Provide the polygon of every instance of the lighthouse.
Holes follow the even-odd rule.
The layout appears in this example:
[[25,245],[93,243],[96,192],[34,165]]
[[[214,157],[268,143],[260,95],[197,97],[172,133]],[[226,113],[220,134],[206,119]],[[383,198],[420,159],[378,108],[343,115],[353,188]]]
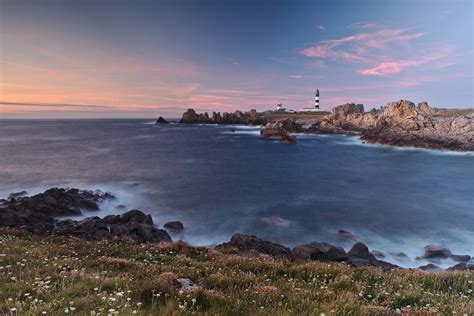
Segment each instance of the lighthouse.
[[315,99],[315,108],[317,109],[321,108],[319,106],[319,89],[316,90]]

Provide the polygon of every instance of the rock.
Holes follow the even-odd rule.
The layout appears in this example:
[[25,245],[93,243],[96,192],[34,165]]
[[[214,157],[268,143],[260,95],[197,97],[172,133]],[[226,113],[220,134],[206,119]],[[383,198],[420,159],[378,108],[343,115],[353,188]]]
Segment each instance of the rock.
[[261,137],[272,138],[278,138],[283,143],[292,144],[296,142],[296,138],[289,133],[293,133],[301,131],[302,129],[301,125],[297,124],[291,118],[283,120],[279,120],[275,122],[266,124],[264,128],[260,131]]
[[233,124],[256,125],[265,125],[267,121],[266,117],[262,114],[258,113],[255,109],[248,112],[236,111],[233,113],[227,113],[213,112],[210,117],[207,112],[203,114],[198,114],[192,109],[188,109],[183,115],[179,123],[194,124],[192,123],[211,124]]
[[468,263],[460,263],[448,268],[447,270],[450,271],[474,271],[474,264]]
[[151,217],[138,210],[133,210],[120,215],[111,215],[107,216],[102,219],[98,217],[90,217],[78,222],[69,220],[57,223],[57,227],[56,234],[72,236],[88,240],[94,240],[116,238],[122,238],[132,240],[140,243],[155,242],[172,242],[171,238],[165,230],[155,228]]
[[292,144],[296,143],[296,137],[292,135],[286,134],[288,135],[285,135],[280,138],[280,142],[284,144]]
[[447,258],[451,255],[451,251],[448,249],[442,246],[438,245],[428,245],[424,247],[424,255],[421,257],[425,259],[438,258]]
[[422,271],[437,272],[442,271],[442,269],[436,265],[429,263],[429,264],[421,266],[420,266],[416,269],[424,270]]
[[388,262],[376,259],[375,255],[369,252],[368,248],[365,244],[361,242],[357,242],[353,246],[348,253],[348,258],[347,262],[352,265],[356,266],[360,266],[365,265],[372,266],[380,268],[385,271],[387,271],[396,268],[400,268],[395,265]]
[[185,292],[194,290],[198,288],[198,287],[191,279],[187,278],[178,278],[173,280],[173,285],[174,283],[175,287]]
[[180,231],[184,229],[184,225],[179,221],[172,221],[164,224],[164,228],[175,231]]
[[146,215],[142,211],[138,210],[132,210],[120,215],[119,222],[121,224],[130,222],[146,224],[151,225],[149,226],[153,225],[153,221],[151,216],[150,214]]
[[169,122],[162,117],[160,116],[157,120],[155,124],[169,124]]
[[336,231],[336,235],[344,239],[355,241],[359,241],[359,238],[355,235],[349,231],[344,230],[340,229],[337,229]]
[[425,101],[418,103],[417,108],[417,110],[418,110],[425,113],[429,115],[433,115],[436,114],[437,111],[434,108],[430,107],[426,101]]
[[27,191],[22,190],[24,191],[14,192],[9,194],[8,199],[9,200],[16,199],[27,195]]
[[367,260],[376,260],[376,259],[374,255],[370,253],[368,248],[365,244],[361,242],[356,242],[358,243],[354,244],[348,253],[349,256],[352,257]]
[[262,240],[256,236],[238,234],[234,234],[231,239],[228,243],[224,243],[215,247],[216,250],[221,250],[236,249],[240,252],[245,253],[263,254],[283,258],[288,258],[288,259],[292,257],[290,249],[282,245],[277,244],[272,242]]
[[88,240],[93,240],[115,238],[123,238],[139,242],[170,242],[171,238],[165,230],[157,229],[153,225],[152,217],[138,210],[133,210],[120,215],[109,215],[102,219],[98,217],[90,217],[79,221],[69,220],[56,220],[54,216],[80,215],[80,208],[98,209],[98,202],[115,197],[111,194],[100,191],[83,191],[76,189],[64,189],[54,188],[32,197],[23,197],[9,201],[0,210],[0,226],[12,227],[24,229],[38,233],[52,233],[60,235],[73,236]]
[[449,258],[457,262],[468,262],[471,258],[471,256],[469,255],[453,255],[453,254],[449,256]]
[[348,257],[343,248],[339,247],[323,242],[314,242],[302,245],[294,247],[292,250],[293,255],[295,259],[306,260],[331,261],[330,262],[346,261]]
[[387,104],[385,107],[368,112],[363,112],[363,106],[350,103],[335,107],[330,114],[321,119],[310,127],[307,131],[313,133],[327,133],[346,134],[361,133],[361,139],[366,142],[390,145],[469,151],[474,151],[474,112],[467,115],[457,115],[453,113],[432,108],[425,102],[420,102],[417,107],[413,102],[406,100],[401,100]]

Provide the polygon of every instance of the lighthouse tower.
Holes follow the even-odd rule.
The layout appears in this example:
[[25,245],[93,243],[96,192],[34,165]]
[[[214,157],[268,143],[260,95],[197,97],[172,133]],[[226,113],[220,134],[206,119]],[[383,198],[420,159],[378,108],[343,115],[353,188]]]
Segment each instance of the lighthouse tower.
[[319,89],[316,90],[315,99],[315,108],[317,109],[321,108],[319,106]]

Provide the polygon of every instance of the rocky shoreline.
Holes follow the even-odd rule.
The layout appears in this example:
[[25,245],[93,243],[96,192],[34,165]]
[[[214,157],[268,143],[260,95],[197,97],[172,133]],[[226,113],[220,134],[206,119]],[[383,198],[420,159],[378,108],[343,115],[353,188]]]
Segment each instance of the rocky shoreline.
[[[172,239],[168,232],[175,233],[184,229],[184,225],[178,221],[169,222],[164,225],[164,229],[156,228],[150,215],[138,210],[131,210],[119,215],[109,215],[103,218],[96,216],[86,218],[82,220],[60,219],[64,217],[82,214],[81,210],[96,211],[100,210],[100,202],[116,198],[112,193],[98,191],[87,191],[76,189],[53,188],[42,193],[28,197],[25,191],[10,194],[9,198],[0,200],[0,227],[5,227],[21,229],[38,234],[49,234],[75,237],[87,240],[123,239],[138,243],[171,243]],[[347,253],[343,248],[324,242],[313,242],[297,246],[291,249],[285,246],[261,239],[256,236],[237,234],[233,235],[230,241],[216,246],[215,249],[224,253],[235,253],[249,255],[265,255],[289,261],[305,261],[344,262],[352,266],[372,266],[385,271],[401,267],[381,259],[385,256],[382,252],[376,251],[370,252],[367,246],[356,236],[347,231],[337,230],[337,235],[354,242],[351,248]],[[459,263],[446,270],[474,270],[474,264],[470,263],[471,255],[454,255],[449,249],[436,245],[427,245],[424,249],[424,254],[417,259],[426,259],[431,263],[417,268],[426,271],[442,271],[436,264],[445,258]]]
[[366,112],[362,104],[349,103],[335,107],[328,115],[302,117],[292,113],[275,115],[273,111],[259,113],[254,110],[248,112],[236,111],[232,113],[212,113],[211,117],[207,113],[198,114],[192,109],[188,109],[183,115],[179,123],[188,124],[229,124],[262,125],[261,136],[264,137],[280,139],[283,143],[293,143],[297,141],[293,133],[359,135],[362,140],[369,143],[388,145],[459,151],[474,151],[474,110],[454,111],[432,108],[425,101],[415,105],[412,101],[401,100],[390,103],[383,107]]

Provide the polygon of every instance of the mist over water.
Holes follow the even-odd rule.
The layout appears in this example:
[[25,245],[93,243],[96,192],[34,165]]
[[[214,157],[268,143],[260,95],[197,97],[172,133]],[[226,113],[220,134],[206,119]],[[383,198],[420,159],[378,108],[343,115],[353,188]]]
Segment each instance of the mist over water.
[[99,189],[116,193],[117,200],[104,203],[100,212],[87,213],[83,216],[122,213],[116,207],[123,204],[127,209],[139,209],[151,214],[158,227],[170,220],[181,220],[186,228],[182,233],[171,237],[202,245],[210,245],[229,240],[232,233],[256,234],[262,238],[290,246],[313,241],[326,241],[344,246],[347,251],[350,244],[336,236],[335,229],[345,229],[354,233],[373,250],[381,250],[387,253],[405,252],[410,258],[386,257],[392,262],[406,266],[419,266],[425,262],[413,260],[423,253],[423,246],[433,243],[448,246],[454,253],[474,255],[474,156],[470,154],[399,148],[362,144],[356,137],[297,135],[297,145],[287,145],[258,137],[259,129],[246,127],[182,125],[176,124],[155,126],[148,120],[112,120],[4,121],[0,122],[0,197],[5,197],[12,191],[27,190],[29,194],[39,193],[53,186],[77,187],[83,189]]

